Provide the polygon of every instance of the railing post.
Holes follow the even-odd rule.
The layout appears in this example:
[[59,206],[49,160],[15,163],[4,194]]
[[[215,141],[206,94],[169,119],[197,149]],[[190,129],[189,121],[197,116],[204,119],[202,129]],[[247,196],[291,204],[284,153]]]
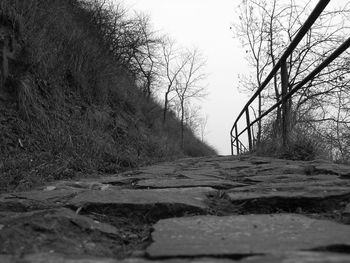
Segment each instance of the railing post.
[[252,151],[253,147],[252,144],[252,140],[251,127],[249,127],[250,125],[250,119],[249,112],[249,108],[247,108],[246,111],[246,115],[247,127],[248,139],[249,147],[249,151]]
[[236,139],[236,143],[237,155],[241,154],[240,153],[240,148],[238,147],[240,147],[239,143],[238,134],[238,129],[236,124],[235,131]]
[[[259,145],[261,141],[262,124],[261,119],[258,122],[258,127],[257,140],[257,144]],[[259,93],[258,98],[258,115],[259,119],[261,117],[262,109],[262,98],[261,93]]]
[[231,154],[233,157],[234,154],[233,149],[233,145],[234,141],[233,143],[233,137],[231,132],[230,137],[231,145],[230,143],[231,149]]
[[281,76],[282,96],[282,138],[283,146],[284,148],[288,145],[289,133],[288,135],[290,124],[289,103],[289,99],[284,98],[288,92],[288,74],[287,65],[286,61],[282,61],[281,66]]

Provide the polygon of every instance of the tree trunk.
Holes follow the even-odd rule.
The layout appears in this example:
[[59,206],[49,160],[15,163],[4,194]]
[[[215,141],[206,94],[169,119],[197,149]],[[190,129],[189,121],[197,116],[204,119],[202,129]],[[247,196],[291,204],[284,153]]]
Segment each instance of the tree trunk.
[[[260,144],[261,140],[262,129],[262,125],[261,120],[259,120],[258,125],[257,142],[258,146]],[[261,94],[259,94],[258,101],[259,99],[258,112],[258,117],[260,118],[262,114],[262,101]]]
[[184,149],[184,104],[182,101],[181,106],[181,139],[182,149]]
[[168,107],[169,100],[168,102],[169,91],[168,90],[165,94],[165,99],[163,113],[163,123],[167,122],[166,121],[166,119]]

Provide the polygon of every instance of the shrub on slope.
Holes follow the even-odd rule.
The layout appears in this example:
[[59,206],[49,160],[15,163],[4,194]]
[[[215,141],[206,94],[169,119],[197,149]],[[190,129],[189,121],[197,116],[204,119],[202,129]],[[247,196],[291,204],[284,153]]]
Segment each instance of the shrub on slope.
[[145,94],[136,86],[138,81],[130,58],[131,54],[128,45],[143,45],[139,40],[133,19],[128,17],[123,9],[115,9],[101,6],[98,1],[82,2],[75,0],[3,0],[0,4],[0,16],[13,23],[10,27],[17,40],[15,59],[11,60],[9,65],[10,71],[6,80],[0,88],[0,191],[28,189],[34,185],[51,180],[64,179],[100,173],[111,173],[149,163],[190,155],[198,156],[202,155],[215,154],[215,151],[195,138],[191,130],[186,128],[187,148],[181,148],[179,122],[173,115],[164,125],[162,121],[162,109],[152,98],[147,100]]

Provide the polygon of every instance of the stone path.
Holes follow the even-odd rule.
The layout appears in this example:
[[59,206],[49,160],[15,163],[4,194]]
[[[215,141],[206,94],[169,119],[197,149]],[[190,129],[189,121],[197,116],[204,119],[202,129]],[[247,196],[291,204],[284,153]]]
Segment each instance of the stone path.
[[0,262],[141,262],[338,262],[350,262],[350,166],[333,164],[323,160],[309,162],[291,161],[257,157],[218,157],[187,159],[152,166],[129,172],[98,178],[83,179],[77,182],[69,181],[56,182],[31,191],[0,195]]

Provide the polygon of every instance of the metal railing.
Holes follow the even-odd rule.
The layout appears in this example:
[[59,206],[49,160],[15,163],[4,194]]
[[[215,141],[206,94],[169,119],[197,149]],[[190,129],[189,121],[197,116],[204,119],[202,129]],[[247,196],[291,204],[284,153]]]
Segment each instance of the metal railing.
[[[287,59],[298,45],[329,3],[331,0],[320,0],[308,18],[298,32],[277,63],[273,68],[267,77],[251,98],[249,100],[236,119],[230,132],[231,142],[231,154],[234,155],[234,148],[236,148],[237,155],[247,150],[252,151],[254,143],[253,140],[252,126],[258,122],[282,104],[282,135],[283,143],[286,142],[288,135],[288,125],[289,120],[288,111],[288,104],[291,97],[318,74],[334,60],[343,53],[346,49],[350,47],[350,37],[330,55],[317,67],[299,83],[288,92],[288,82]],[[249,107],[267,86],[273,77],[280,71],[281,77],[281,99],[253,121],[251,123],[249,112]],[[246,126],[242,131],[238,131],[238,122],[245,113],[246,117]],[[248,150],[244,145],[239,138],[239,137],[247,131],[248,143]]]

